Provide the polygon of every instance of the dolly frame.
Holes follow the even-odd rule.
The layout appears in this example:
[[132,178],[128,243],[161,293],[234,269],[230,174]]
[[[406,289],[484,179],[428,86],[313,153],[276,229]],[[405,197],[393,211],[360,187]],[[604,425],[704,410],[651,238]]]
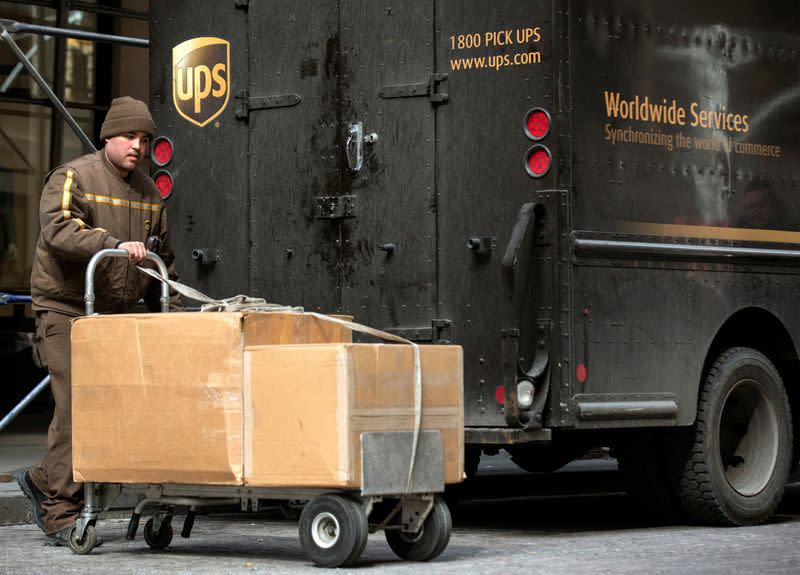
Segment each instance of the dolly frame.
[[[144,537],[151,549],[164,549],[172,542],[173,506],[188,507],[181,536],[189,539],[197,508],[202,507],[239,504],[242,511],[257,511],[270,502],[285,510],[300,502],[306,502],[300,517],[300,541],[306,555],[319,566],[335,567],[353,564],[362,554],[369,533],[384,530],[391,549],[404,559],[429,560],[441,553],[449,542],[452,526],[449,510],[437,493],[444,492],[444,455],[441,431],[412,432],[366,432],[361,434],[361,488],[297,487],[262,487],[242,485],[155,484],[86,482],[84,486],[85,500],[84,508],[68,534],[68,545],[75,554],[89,554],[97,544],[96,523],[101,513],[107,511],[121,494],[140,497],[128,524],[126,539],[135,539],[142,513],[147,505],[156,504],[159,508],[145,526]],[[90,261],[86,271],[86,315],[94,315],[94,273],[99,261],[107,257],[128,257],[126,250],[109,249],[98,252]],[[161,312],[169,312],[169,285],[161,282]],[[380,521],[370,524],[369,519],[378,504],[385,503],[387,512]],[[168,276],[164,262],[155,253],[147,252],[147,258],[156,264],[163,278]],[[407,481],[397,470],[409,469]]]

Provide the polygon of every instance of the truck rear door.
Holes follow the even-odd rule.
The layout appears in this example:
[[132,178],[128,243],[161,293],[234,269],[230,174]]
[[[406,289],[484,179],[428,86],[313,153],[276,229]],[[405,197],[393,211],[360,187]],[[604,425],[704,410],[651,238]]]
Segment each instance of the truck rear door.
[[251,292],[274,301],[330,312],[341,310],[380,328],[429,326],[435,314],[436,245],[434,109],[426,91],[433,68],[433,5],[423,0],[414,0],[393,9],[376,2],[289,2],[251,3],[248,10],[249,56],[248,110],[251,205]]
[[247,11],[249,34],[249,72],[246,119],[241,112],[238,121],[249,124],[249,140],[239,147],[249,155],[250,219],[250,292],[276,303],[302,305],[308,309],[328,312],[341,311],[342,254],[340,220],[336,218],[318,218],[317,205],[318,198],[330,198],[332,202],[341,195],[340,130],[338,112],[338,15],[336,2],[279,0],[267,2],[251,2]]
[[[342,132],[339,137],[344,159],[342,170],[342,193],[354,196],[356,217],[342,221],[343,254],[342,309],[381,328],[411,328],[404,332],[409,337],[427,339],[436,311],[435,109],[427,91],[434,69],[434,4],[426,0],[414,0],[389,4],[381,2],[343,2],[340,14]],[[373,133],[378,139],[373,143],[353,141],[359,135],[348,136],[361,123],[367,141]],[[363,149],[363,164],[357,165],[358,146]]]

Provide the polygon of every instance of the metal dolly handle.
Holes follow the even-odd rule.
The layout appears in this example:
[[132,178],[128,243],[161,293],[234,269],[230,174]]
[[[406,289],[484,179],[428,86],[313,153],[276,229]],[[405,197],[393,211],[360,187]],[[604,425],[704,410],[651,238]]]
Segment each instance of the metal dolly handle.
[[[105,249],[96,253],[89,262],[86,270],[85,281],[85,297],[84,295],[86,315],[92,315],[95,313],[94,308],[95,297],[94,290],[94,276],[95,270],[100,261],[107,257],[128,257],[128,252],[122,249]],[[161,282],[161,292],[160,303],[162,312],[168,312],[170,299],[169,294],[169,287],[165,282]],[[161,258],[155,253],[148,251],[145,259],[153,261],[158,267],[160,272],[163,277],[168,277],[168,272],[165,264]]]

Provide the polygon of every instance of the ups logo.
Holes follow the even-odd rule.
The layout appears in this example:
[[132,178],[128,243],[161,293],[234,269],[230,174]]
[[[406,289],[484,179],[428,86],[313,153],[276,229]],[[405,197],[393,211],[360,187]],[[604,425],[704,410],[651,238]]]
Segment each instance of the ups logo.
[[172,52],[173,58],[173,99],[176,109],[181,116],[200,127],[205,126],[222,112],[228,103],[230,90],[230,44],[227,40],[211,37],[201,37],[188,40],[174,47]]

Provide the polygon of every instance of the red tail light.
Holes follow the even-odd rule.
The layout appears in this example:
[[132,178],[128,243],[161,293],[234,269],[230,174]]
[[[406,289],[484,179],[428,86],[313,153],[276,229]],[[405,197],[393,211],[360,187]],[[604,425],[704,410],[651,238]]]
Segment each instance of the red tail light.
[[527,151],[525,161],[525,166],[528,173],[531,177],[538,178],[543,177],[550,169],[552,158],[551,154],[548,148],[542,145],[535,145]]
[[582,384],[586,382],[588,378],[588,369],[584,363],[580,363],[576,369],[576,378],[578,382]]
[[541,108],[534,108],[527,113],[525,123],[525,132],[528,138],[535,141],[541,140],[549,134],[551,125],[551,119],[549,113],[545,110]]
[[167,137],[159,137],[153,142],[151,159],[156,166],[161,167],[170,162],[173,156],[173,150],[174,150],[172,142]]
[[173,190],[174,184],[172,175],[167,170],[160,170],[152,177],[161,195],[162,199],[167,199],[171,194]]

